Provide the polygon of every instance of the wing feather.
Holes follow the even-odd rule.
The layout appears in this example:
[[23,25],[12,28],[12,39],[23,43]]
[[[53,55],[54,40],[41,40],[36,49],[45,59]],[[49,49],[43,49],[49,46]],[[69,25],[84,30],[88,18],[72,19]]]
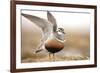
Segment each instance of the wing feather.
[[44,42],[45,42],[52,31],[53,30],[53,26],[52,23],[47,20],[44,19],[36,16],[22,13],[21,15],[25,17],[29,20],[34,23],[40,28],[42,29],[43,33],[43,35],[41,39],[40,44],[39,44],[37,49],[39,49],[43,46]]
[[57,29],[57,25],[56,20],[52,14],[48,11],[47,10],[47,15],[48,21],[50,21],[53,25],[53,30],[55,33]]
[[41,28],[45,35],[45,33],[51,31],[53,28],[52,24],[48,21],[44,19],[33,15],[25,14],[22,13],[21,15],[25,17],[32,22],[34,22],[37,26]]

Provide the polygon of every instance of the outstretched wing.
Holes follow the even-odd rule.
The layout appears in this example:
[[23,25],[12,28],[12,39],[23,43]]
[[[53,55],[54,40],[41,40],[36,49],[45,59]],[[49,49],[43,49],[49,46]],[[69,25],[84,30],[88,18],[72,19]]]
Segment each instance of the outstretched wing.
[[44,34],[46,34],[46,33],[51,31],[53,28],[52,24],[48,21],[44,19],[33,15],[25,14],[22,13],[21,15],[25,17],[30,20],[30,21],[34,23],[39,27],[41,28]]
[[32,15],[22,13],[21,15],[25,17],[29,20],[34,23],[39,27],[42,29],[43,33],[43,35],[41,39],[40,44],[39,43],[37,50],[38,48],[39,50],[44,43],[46,39],[47,41],[48,36],[49,36],[53,29],[53,27],[52,23],[51,23],[48,21],[42,18]]
[[57,25],[56,20],[52,14],[48,11],[47,10],[47,15],[48,21],[50,21],[53,25],[53,30],[55,33],[57,29]]

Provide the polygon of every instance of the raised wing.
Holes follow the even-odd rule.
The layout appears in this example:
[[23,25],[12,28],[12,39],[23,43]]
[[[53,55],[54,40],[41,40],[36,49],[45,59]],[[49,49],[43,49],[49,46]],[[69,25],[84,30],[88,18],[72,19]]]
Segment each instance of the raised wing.
[[48,37],[51,33],[53,29],[53,27],[52,23],[51,23],[48,21],[42,18],[32,15],[22,13],[21,15],[25,17],[29,20],[34,23],[40,28],[42,29],[43,33],[43,35],[41,39],[40,44],[39,44],[37,49],[40,49],[44,43],[47,39]]
[[53,29],[53,25],[48,21],[44,19],[33,15],[25,14],[22,13],[21,15],[25,17],[29,20],[36,24],[37,26],[41,28],[44,33],[44,34],[51,31]]
[[53,25],[53,30],[55,33],[57,29],[57,25],[56,20],[52,14],[48,11],[47,10],[47,15],[48,21],[50,21]]

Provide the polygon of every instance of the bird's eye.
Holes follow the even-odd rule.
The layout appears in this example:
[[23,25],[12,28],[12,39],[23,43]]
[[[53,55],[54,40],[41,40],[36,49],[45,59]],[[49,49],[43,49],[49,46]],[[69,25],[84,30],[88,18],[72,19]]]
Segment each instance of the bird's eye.
[[60,29],[59,32],[62,32]]

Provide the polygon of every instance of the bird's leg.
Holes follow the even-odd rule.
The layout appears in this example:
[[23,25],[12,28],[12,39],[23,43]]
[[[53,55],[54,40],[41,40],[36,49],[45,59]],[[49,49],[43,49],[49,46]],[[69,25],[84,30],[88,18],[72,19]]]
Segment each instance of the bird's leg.
[[54,54],[49,53],[49,60],[51,61],[55,61],[55,57]]
[[53,52],[53,61],[55,61],[55,54]]
[[49,59],[51,62],[51,53],[49,53]]
[[51,61],[55,61],[54,54],[49,53],[49,60]]

